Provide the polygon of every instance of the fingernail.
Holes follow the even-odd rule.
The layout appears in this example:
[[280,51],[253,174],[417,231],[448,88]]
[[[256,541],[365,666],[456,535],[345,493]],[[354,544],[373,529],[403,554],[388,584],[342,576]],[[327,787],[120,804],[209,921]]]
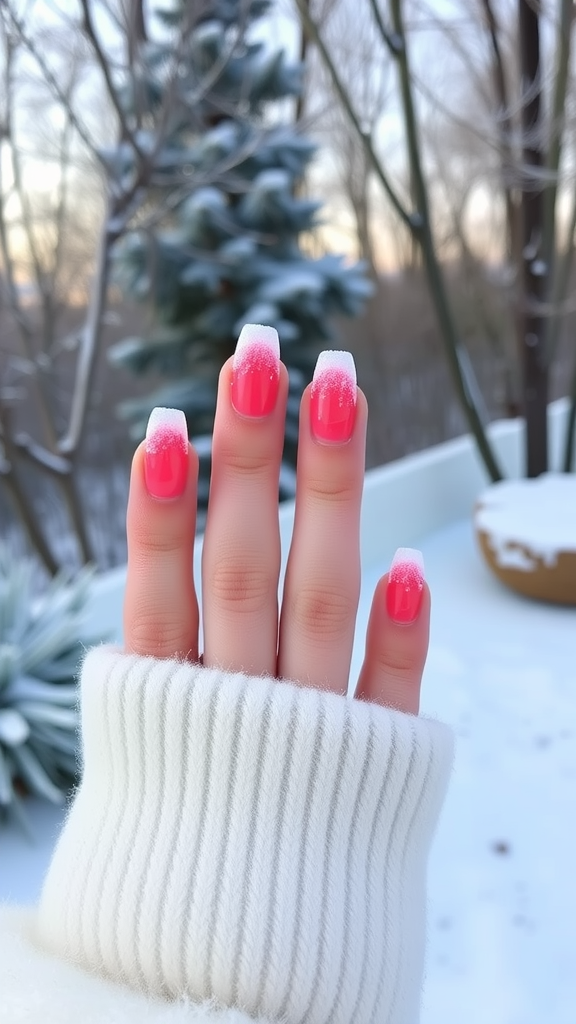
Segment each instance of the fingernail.
[[424,585],[424,563],[422,554],[419,550],[410,548],[399,548],[394,555],[390,568],[386,593],[386,603],[388,615],[395,623],[406,624],[414,622],[418,616],[422,600]]
[[232,405],[240,415],[252,418],[262,418],[271,414],[275,406],[279,387],[280,359],[279,339],[276,330],[267,326],[248,324],[243,327],[238,340],[233,360],[231,391]]
[[353,356],[348,351],[322,351],[319,356],[315,368],[311,391],[310,408],[311,430],[314,438],[321,443],[342,444],[350,440],[354,427],[357,397],[356,372]]
[[146,431],[144,468],[146,489],[152,497],[160,499],[172,499],[181,496],[186,486],[188,467],[188,436],[186,419],[183,411],[175,409],[156,407],[151,412]]

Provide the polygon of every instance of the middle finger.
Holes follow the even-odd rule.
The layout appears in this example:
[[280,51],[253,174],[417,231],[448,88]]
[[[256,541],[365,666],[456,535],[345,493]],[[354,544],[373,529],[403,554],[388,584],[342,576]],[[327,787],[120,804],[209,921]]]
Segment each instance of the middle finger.
[[279,361],[278,336],[272,328],[247,325],[241,333],[235,356],[224,365],[220,375],[217,408],[213,435],[211,484],[202,559],[202,587],[204,642],[203,664],[254,675],[274,675],[276,670],[278,620],[277,595],[280,560],[278,492],[288,381],[286,368]]

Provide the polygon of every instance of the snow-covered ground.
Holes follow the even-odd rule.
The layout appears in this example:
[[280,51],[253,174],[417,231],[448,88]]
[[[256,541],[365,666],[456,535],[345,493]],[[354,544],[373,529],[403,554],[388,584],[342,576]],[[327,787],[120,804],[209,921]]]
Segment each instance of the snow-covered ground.
[[447,527],[428,537],[422,546],[433,597],[432,643],[426,671],[422,711],[452,723],[457,735],[457,755],[451,789],[434,846],[430,870],[430,945],[422,1024],[575,1024],[576,1008],[576,610],[536,604],[505,590],[490,574],[478,557],[468,521]]
[[[422,1024],[575,1024],[576,1008],[576,610],[532,603],[506,590],[488,573],[477,552],[468,518],[430,533],[420,542],[433,595],[432,641],[425,678],[422,712],[452,723],[458,738],[454,776],[431,858],[429,894],[429,952]],[[0,829],[0,900],[35,901],[63,813],[36,803],[30,813],[38,839],[34,845],[14,826]],[[362,657],[362,642],[373,586],[393,553],[392,549],[365,569],[353,671],[357,671]]]

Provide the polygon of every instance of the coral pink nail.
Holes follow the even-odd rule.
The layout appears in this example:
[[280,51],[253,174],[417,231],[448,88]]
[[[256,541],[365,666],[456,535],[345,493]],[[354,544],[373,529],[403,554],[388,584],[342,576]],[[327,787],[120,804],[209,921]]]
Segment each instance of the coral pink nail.
[[342,444],[350,440],[354,426],[356,411],[357,393],[355,364],[351,353],[344,351],[323,351],[318,358],[312,384],[310,402],[310,420],[313,437],[321,443]]
[[280,351],[278,334],[275,329],[266,326],[249,324],[243,327],[238,340],[233,360],[231,391],[231,401],[236,411],[243,416],[254,418],[262,418],[271,414],[275,406],[278,393],[280,368]]
[[414,622],[418,616],[422,600],[424,584],[424,565],[422,553],[418,549],[404,548],[399,548],[394,555],[390,568],[386,593],[386,603],[388,615],[395,623],[406,624]]
[[188,438],[186,418],[181,410],[157,407],[151,412],[146,431],[144,471],[146,488],[152,497],[162,499],[172,499],[181,496],[186,486],[188,467]]

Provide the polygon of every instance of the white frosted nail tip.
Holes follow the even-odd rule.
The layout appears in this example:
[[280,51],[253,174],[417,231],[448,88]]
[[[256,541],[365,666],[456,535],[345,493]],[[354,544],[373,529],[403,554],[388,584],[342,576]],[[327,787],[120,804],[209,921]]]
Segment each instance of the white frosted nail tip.
[[352,384],[356,386],[357,380],[355,364],[352,354],[347,351],[325,350],[320,353],[318,357],[314,373],[313,382],[315,382],[322,377],[328,372],[332,373],[336,372],[349,379]]
[[259,356],[263,361],[278,366],[280,359],[280,348],[278,332],[273,328],[268,326],[253,324],[246,324],[242,329],[238,339],[233,359],[233,365],[235,369],[240,368],[245,357],[253,364],[255,357]]
[[357,398],[357,381],[355,364],[352,354],[347,351],[325,350],[319,354],[314,372],[311,392],[313,397],[321,399],[325,395],[339,391],[341,402],[355,407]]
[[182,410],[160,407],[156,407],[152,410],[147,424],[145,445],[147,453],[155,453],[166,447],[171,446],[176,442],[180,441],[184,450],[188,451],[188,435],[186,417]]
[[410,548],[398,548],[392,560],[389,572],[389,578],[391,581],[422,589],[425,580],[424,561],[421,550]]

